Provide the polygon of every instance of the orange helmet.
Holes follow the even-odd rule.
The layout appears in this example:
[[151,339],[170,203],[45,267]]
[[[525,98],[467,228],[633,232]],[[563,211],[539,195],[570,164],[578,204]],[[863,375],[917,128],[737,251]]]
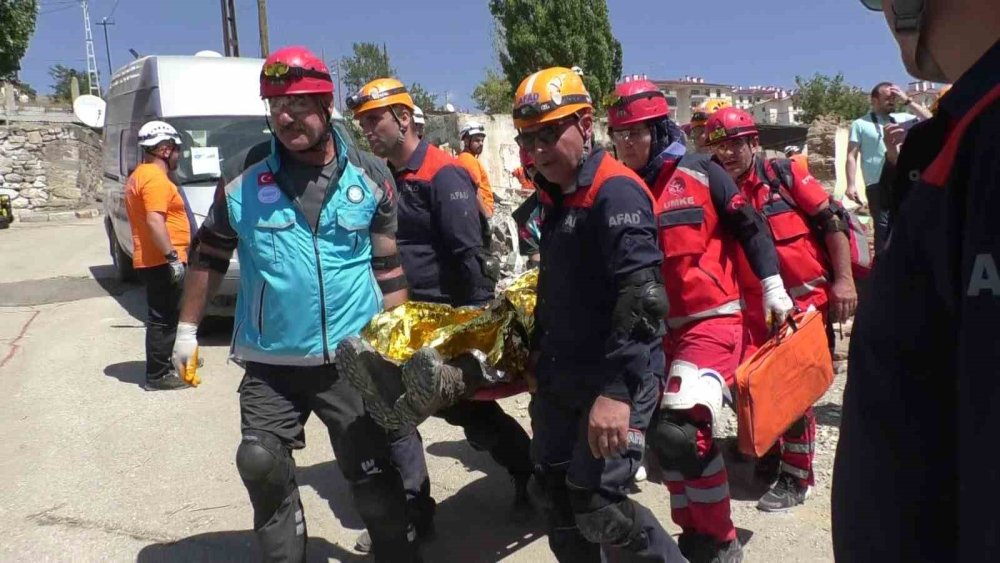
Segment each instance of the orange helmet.
[[560,67],[552,67],[534,73],[523,80],[516,91],[513,113],[514,122],[516,129],[522,129],[545,123],[559,120],[584,109],[593,110],[591,97],[584,85],[580,75],[568,68]]
[[395,105],[404,105],[412,111],[416,107],[404,84],[395,78],[379,78],[367,83],[356,93],[348,97],[345,103],[346,107],[356,115],[375,109],[389,107]]

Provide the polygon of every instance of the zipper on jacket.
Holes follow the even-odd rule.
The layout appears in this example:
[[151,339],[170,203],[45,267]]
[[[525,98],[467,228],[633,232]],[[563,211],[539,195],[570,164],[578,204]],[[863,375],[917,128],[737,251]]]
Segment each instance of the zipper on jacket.
[[697,268],[712,280],[719,289],[725,291],[719,279],[713,275],[707,270],[699,264]]
[[257,326],[258,334],[263,337],[263,324],[264,310],[263,312],[265,291],[267,287],[266,281],[261,285],[261,289],[259,293],[258,304]]

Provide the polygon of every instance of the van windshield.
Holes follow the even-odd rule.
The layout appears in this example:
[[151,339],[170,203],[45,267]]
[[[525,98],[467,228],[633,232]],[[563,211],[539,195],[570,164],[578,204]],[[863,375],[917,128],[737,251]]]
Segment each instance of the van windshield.
[[[271,139],[271,132],[264,116],[220,116],[218,117],[189,117],[171,118],[166,120],[177,129],[184,143],[176,174],[179,184],[186,185],[197,183],[213,183],[219,178],[226,159],[237,156],[240,152],[257,144]],[[339,118],[333,124],[344,139],[350,143],[355,142],[348,129]]]
[[264,116],[219,116],[217,117],[181,117],[168,119],[169,123],[175,127],[181,135],[183,144],[176,174],[178,180],[181,185],[196,183],[214,183],[221,175],[221,169],[226,159],[237,155],[243,150],[270,139],[271,134]]

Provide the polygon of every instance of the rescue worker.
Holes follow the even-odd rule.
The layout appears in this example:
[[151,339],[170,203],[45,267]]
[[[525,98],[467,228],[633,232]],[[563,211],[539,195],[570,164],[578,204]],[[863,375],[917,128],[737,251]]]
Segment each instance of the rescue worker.
[[486,134],[485,128],[480,122],[470,121],[462,128],[460,135],[464,148],[457,158],[460,165],[468,172],[477,188],[480,207],[484,215],[488,219],[492,218],[494,211],[494,196],[487,172],[479,158],[483,151]]
[[[367,84],[347,101],[375,154],[387,159],[398,186],[399,225],[398,236],[401,258],[412,300],[447,304],[453,306],[484,305],[493,298],[496,272],[492,272],[483,247],[485,219],[481,216],[475,188],[469,176],[454,158],[416,136],[413,126],[414,104],[404,85],[394,78],[379,78]],[[432,413],[453,425],[462,427],[469,442],[476,449],[486,451],[510,473],[515,486],[515,505],[519,510],[527,507],[527,486],[532,470],[529,447],[530,440],[523,428],[494,401],[467,400],[438,411],[432,405],[410,412],[413,425]],[[403,380],[416,386],[400,389],[399,372],[382,364],[351,360],[375,355],[374,351],[362,339],[345,339],[345,366],[356,374],[355,382],[367,397],[380,397],[388,405],[393,405],[401,392],[426,397],[452,392],[462,394],[463,379],[460,367],[437,362],[427,366],[424,375]],[[387,395],[381,393],[388,388],[396,389]]]
[[179,306],[188,257],[191,227],[184,198],[167,174],[177,169],[182,139],[174,127],[162,121],[150,121],[142,126],[138,133],[138,143],[142,152],[142,162],[130,175],[125,186],[125,201],[133,242],[133,263],[138,277],[146,289],[147,311],[145,346],[146,361],[144,389],[151,391],[179,389],[188,387],[171,368],[170,357],[177,329]]
[[519,156],[520,166],[513,171],[512,174],[519,184],[519,188],[522,194],[528,195],[535,192],[536,188],[533,179],[535,172],[534,162],[530,155],[525,150],[519,150]]
[[650,510],[627,497],[627,487],[641,462],[647,429],[657,404],[665,364],[661,342],[667,301],[659,271],[663,256],[657,245],[652,196],[634,173],[595,145],[592,101],[579,76],[572,69],[558,67],[541,70],[525,78],[517,88],[513,113],[518,145],[533,156],[538,171],[535,178],[543,210],[540,265],[532,349],[537,389],[530,406],[534,436],[532,444],[541,488],[547,497],[549,546],[561,562],[603,562],[605,546],[617,546],[647,561],[681,561],[680,551]]
[[710,154],[710,151],[705,149],[704,136],[704,128],[709,114],[705,111],[701,109],[694,111],[690,121],[687,125],[686,130],[687,136],[689,141],[688,146],[693,145],[694,152]]
[[[834,344],[832,324],[850,319],[857,304],[857,295],[852,273],[847,217],[843,208],[833,202],[821,184],[813,176],[796,174],[789,161],[767,160],[761,155],[757,128],[752,116],[744,110],[730,107],[718,111],[709,118],[705,131],[706,141],[730,175],[738,184],[742,193],[765,218],[777,247],[781,276],[796,307],[803,311],[812,306],[824,314],[831,351]],[[783,511],[803,503],[815,482],[812,464],[815,448],[815,419],[811,408],[783,434],[779,446],[781,459],[777,481],[758,503],[758,508],[765,511]],[[752,348],[759,347],[769,336],[768,324],[755,315],[756,307],[751,305],[746,316]],[[746,290],[743,295],[749,304],[757,302],[760,296]]]
[[[403,481],[391,460],[389,437],[365,412],[359,395],[338,372],[333,362],[336,345],[344,336],[356,334],[381,308],[398,305],[407,299],[394,234],[396,220],[391,183],[377,182],[360,166],[352,162],[348,142],[332,126],[333,83],[325,63],[304,47],[288,47],[275,51],[265,60],[260,77],[260,94],[267,105],[274,134],[270,149],[232,162],[219,183],[214,204],[198,232],[173,357],[179,372],[190,363],[197,350],[196,332],[207,302],[226,272],[234,249],[242,265],[231,356],[247,368],[239,388],[242,435],[235,462],[254,508],[254,527],[266,561],[304,561],[306,550],[306,524],[296,482],[292,451],[305,446],[304,424],[313,411],[327,427],[338,464],[349,484],[359,513],[373,538],[375,559],[381,561],[411,561],[418,557],[410,544]],[[422,448],[414,432],[390,446],[422,454]]]
[[[999,432],[996,366],[1000,364],[1000,277],[998,273],[1000,199],[1000,13],[994,0],[867,0],[867,7],[883,10],[908,72],[918,79],[953,84],[934,117],[910,130],[902,147],[892,190],[906,193],[886,247],[872,273],[870,293],[860,306],[852,334],[840,437],[833,471],[832,514],[834,554],[841,561],[1000,561],[999,520],[995,502],[1000,471],[993,445]],[[873,478],[873,470],[886,477]]]
[[414,105],[414,127],[418,138],[422,140],[424,135],[425,121],[425,116],[423,110],[418,106]]
[[669,331],[663,343],[670,366],[660,411],[649,434],[650,448],[657,454],[671,498],[671,516],[683,530],[679,542],[682,553],[691,561],[740,561],[742,551],[731,517],[728,478],[721,451],[712,437],[727,389],[735,385],[735,373],[745,347],[741,295],[736,273],[741,246],[765,292],[766,305],[780,323],[793,307],[780,278],[776,249],[761,218],[724,169],[708,155],[687,153],[678,127],[669,119],[669,105],[663,93],[652,82],[642,79],[618,83],[608,113],[609,133],[620,160],[643,179],[655,198],[659,239],[665,256],[661,270],[670,307],[666,320]]
[[523,189],[530,194],[511,214],[518,229],[518,248],[520,255],[528,257],[527,269],[537,268],[540,262],[539,243],[541,232],[541,221],[539,200],[534,178],[537,171],[532,157],[528,151],[520,148],[519,155],[521,165],[514,173],[524,186],[531,186]]

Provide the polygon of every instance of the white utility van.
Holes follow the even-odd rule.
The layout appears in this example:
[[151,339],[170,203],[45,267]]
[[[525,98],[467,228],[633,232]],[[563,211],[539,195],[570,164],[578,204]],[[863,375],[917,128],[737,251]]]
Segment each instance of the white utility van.
[[[176,127],[183,140],[182,155],[173,178],[185,195],[196,223],[193,230],[202,223],[213,201],[215,189],[225,160],[258,143],[270,139],[271,133],[266,120],[266,108],[259,95],[259,80],[263,59],[198,55],[194,56],[149,56],[135,60],[115,73],[107,93],[103,151],[105,223],[113,261],[121,280],[131,280],[135,277],[132,265],[132,238],[124,201],[124,186],[130,172],[141,162],[136,135],[143,124],[154,119],[165,121]],[[240,267],[234,257],[224,281],[209,305],[208,315],[233,315]]]

